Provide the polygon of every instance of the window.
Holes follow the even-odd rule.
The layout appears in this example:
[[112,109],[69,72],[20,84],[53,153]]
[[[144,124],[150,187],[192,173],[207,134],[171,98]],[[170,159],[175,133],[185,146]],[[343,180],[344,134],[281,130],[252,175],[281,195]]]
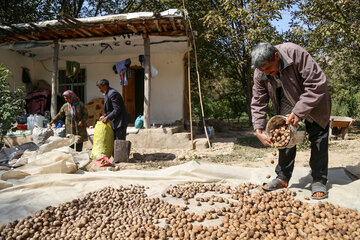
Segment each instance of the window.
[[86,90],[85,92],[86,86],[86,73],[85,69],[80,69],[80,71],[76,79],[72,82],[70,79],[66,77],[66,71],[64,70],[59,70],[58,87],[58,91],[61,95],[65,90],[70,90],[74,92],[79,98],[83,103],[86,103]]

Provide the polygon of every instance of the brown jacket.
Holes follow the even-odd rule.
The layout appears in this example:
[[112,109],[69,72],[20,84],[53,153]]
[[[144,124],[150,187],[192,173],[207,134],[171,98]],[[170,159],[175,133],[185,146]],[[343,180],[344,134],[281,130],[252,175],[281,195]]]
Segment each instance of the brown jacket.
[[[296,44],[290,43],[286,43],[275,46],[280,54],[280,79],[283,84],[284,91],[287,91],[296,103],[292,111],[298,116],[303,119],[308,115],[318,124],[323,128],[328,126],[331,108],[331,102],[328,90],[326,76],[319,66],[306,50]],[[265,129],[266,123],[266,116],[268,109],[268,104],[270,98],[272,102],[277,115],[280,111],[279,100],[277,94],[275,81],[272,77],[266,75],[256,68],[254,75],[253,96],[251,105],[253,125],[254,129]]]

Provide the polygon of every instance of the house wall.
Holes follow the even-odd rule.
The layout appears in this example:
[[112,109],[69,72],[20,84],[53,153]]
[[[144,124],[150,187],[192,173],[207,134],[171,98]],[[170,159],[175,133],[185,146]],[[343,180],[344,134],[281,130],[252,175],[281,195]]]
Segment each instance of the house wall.
[[24,67],[30,69],[29,73],[32,81],[34,80],[34,63],[33,59],[21,55],[12,51],[5,49],[0,49],[0,65],[10,70],[12,72],[9,76],[8,81],[10,84],[10,90],[14,90],[19,87],[25,87],[25,85],[22,81],[22,68]]
[[[152,78],[151,87],[151,96],[150,119],[151,124],[161,124],[172,123],[183,118],[183,102],[184,74],[183,53],[155,53],[151,55],[151,63],[158,71],[158,75]],[[67,60],[80,62],[82,68],[86,69],[87,80],[86,84],[87,102],[95,98],[103,97],[96,87],[96,81],[103,78],[108,79],[111,87],[116,88],[121,94],[122,90],[119,80],[119,75],[114,73],[112,68],[115,62],[120,61],[127,58],[131,58],[131,66],[140,66],[138,55],[115,56],[107,55],[99,57],[99,56],[59,57],[59,69],[65,69],[65,61]],[[52,71],[52,58],[41,63],[35,60],[34,66],[35,72],[35,79],[41,79],[45,80],[51,84]]]
[[[179,52],[163,53],[151,53],[151,63],[158,71],[158,75],[152,78],[151,87],[151,97],[150,120],[151,124],[161,124],[172,123],[183,118],[183,100],[184,74],[183,53]],[[121,93],[122,91],[119,81],[119,76],[115,74],[112,68],[115,62],[130,58],[132,67],[141,65],[138,59],[138,55],[143,53],[136,54],[118,55],[120,56],[108,55],[84,56],[61,56],[60,50],[59,59],[59,69],[65,69],[66,60],[76,61],[80,63],[82,68],[85,68],[87,77],[86,82],[86,103],[95,98],[103,97],[96,87],[96,81],[102,78],[107,78],[110,82],[110,86],[116,89]],[[39,80],[45,80],[51,85],[52,72],[53,68],[52,63],[52,58],[40,61],[27,57],[6,49],[0,49],[0,63],[10,69],[12,76],[8,79],[11,85],[11,89],[24,85],[21,80],[22,74],[22,67],[27,67],[30,71],[30,75],[33,83]]]

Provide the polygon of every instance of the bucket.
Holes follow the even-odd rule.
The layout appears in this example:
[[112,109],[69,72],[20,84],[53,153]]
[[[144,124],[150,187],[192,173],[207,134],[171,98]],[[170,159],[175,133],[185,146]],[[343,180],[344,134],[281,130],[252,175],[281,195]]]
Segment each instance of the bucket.
[[[284,146],[281,147],[277,146],[276,147],[280,149],[291,148],[298,144],[302,143],[305,139],[306,135],[305,127],[304,123],[300,122],[299,122],[297,127],[294,126],[290,124],[288,125],[287,126],[289,130],[289,138],[286,142]],[[269,120],[266,126],[266,130],[265,131],[268,137],[269,135],[270,137],[272,129],[273,130],[278,129],[282,126],[286,125],[286,120],[288,119],[284,116],[280,115],[276,115]]]

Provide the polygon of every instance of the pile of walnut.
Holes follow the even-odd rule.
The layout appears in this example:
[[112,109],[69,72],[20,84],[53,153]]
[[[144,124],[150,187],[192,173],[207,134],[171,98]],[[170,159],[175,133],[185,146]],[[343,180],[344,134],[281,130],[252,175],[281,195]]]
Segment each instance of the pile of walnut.
[[272,142],[274,147],[285,147],[288,143],[290,139],[290,130],[288,125],[284,124],[283,125],[279,125],[276,129],[271,129],[270,132],[270,139]]
[[[326,202],[319,202],[314,206],[294,199],[294,193],[286,189],[268,193],[256,191],[257,185],[251,184],[242,184],[234,188],[227,186],[211,184],[194,183],[189,185],[172,186],[163,194],[163,198],[147,198],[145,186],[138,186],[120,187],[116,189],[109,187],[88,194],[83,198],[62,204],[57,207],[48,207],[27,218],[0,226],[0,239],[170,239],[306,239],[360,239],[360,213],[353,209],[344,209]],[[173,205],[166,201],[173,196],[184,200],[185,206]],[[205,206],[208,210],[198,214],[189,210],[189,206],[200,209]],[[190,206],[195,203],[202,206]],[[209,197],[203,196],[206,191]]]

